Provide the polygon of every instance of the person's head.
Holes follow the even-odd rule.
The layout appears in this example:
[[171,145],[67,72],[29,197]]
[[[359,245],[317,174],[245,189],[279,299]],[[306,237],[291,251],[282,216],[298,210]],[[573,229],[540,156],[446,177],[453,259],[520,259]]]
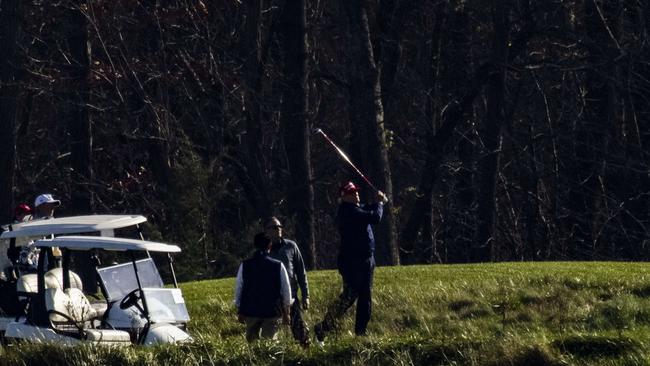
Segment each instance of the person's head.
[[254,240],[254,246],[256,250],[262,250],[266,251],[270,250],[272,243],[271,239],[267,237],[265,233],[259,233],[255,235]]
[[267,237],[274,241],[282,237],[282,225],[278,218],[274,217],[271,217],[265,220],[264,227],[265,233]]
[[354,204],[358,204],[360,201],[358,190],[357,186],[353,182],[349,181],[340,186],[339,194],[341,201]]
[[29,215],[32,213],[32,209],[26,204],[21,204],[17,206],[16,207],[14,211],[14,220],[19,222],[24,220],[25,216]]
[[52,194],[42,194],[37,196],[34,203],[34,211],[37,217],[52,217],[54,213],[54,209],[60,205],[61,201],[53,198]]

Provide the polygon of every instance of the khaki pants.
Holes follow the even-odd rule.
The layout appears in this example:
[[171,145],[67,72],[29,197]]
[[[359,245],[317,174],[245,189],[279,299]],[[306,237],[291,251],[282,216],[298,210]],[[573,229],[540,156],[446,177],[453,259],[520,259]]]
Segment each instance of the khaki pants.
[[246,335],[247,342],[251,342],[258,339],[261,337],[275,340],[278,334],[280,326],[280,317],[272,318],[265,318],[249,317],[245,317]]

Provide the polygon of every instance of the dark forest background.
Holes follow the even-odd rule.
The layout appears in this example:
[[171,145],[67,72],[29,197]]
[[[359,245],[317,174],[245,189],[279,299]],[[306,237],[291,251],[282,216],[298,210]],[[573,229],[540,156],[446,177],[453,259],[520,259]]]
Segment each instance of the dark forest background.
[[260,230],[261,217],[280,215],[288,237],[296,238],[311,269],[334,267],[338,241],[334,223],[339,184],[351,178],[363,187],[362,200],[372,193],[313,128],[320,126],[391,199],[383,225],[377,228],[379,264],[531,260],[646,260],[650,258],[650,169],[649,165],[650,125],[650,2],[635,0],[534,1],[530,0],[328,0],[60,0],[0,0],[0,222],[10,222],[15,204],[32,201],[38,193],[50,192],[63,201],[57,216],[94,213],[141,213],[149,219],[148,237],[182,245],[180,276],[184,279],[234,275],[237,262],[250,251],[252,234]]

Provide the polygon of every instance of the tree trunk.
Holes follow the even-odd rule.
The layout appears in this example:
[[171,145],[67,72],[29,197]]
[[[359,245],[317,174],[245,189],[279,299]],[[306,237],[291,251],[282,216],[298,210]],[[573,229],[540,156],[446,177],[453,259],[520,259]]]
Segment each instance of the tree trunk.
[[1,0],[0,5],[0,173],[0,222],[5,223],[11,222],[13,215],[12,210],[14,206],[13,197],[16,150],[16,119],[17,101],[19,90],[16,84],[16,69],[17,59],[16,55],[18,34],[20,30],[19,0]]
[[262,0],[251,0],[244,3],[246,17],[245,34],[241,36],[243,40],[241,54],[244,61],[244,101],[246,125],[246,133],[244,141],[246,151],[245,162],[247,177],[243,178],[249,180],[249,184],[243,184],[248,188],[246,193],[250,202],[260,217],[269,217],[272,213],[272,207],[268,192],[268,182],[264,179],[263,168],[264,157],[261,147],[262,136],[261,129],[261,114],[260,101],[262,90],[262,77],[263,73],[262,50]]
[[93,201],[91,186],[93,176],[92,163],[92,121],[88,110],[89,96],[89,87],[87,83],[90,64],[90,46],[88,42],[88,36],[87,21],[82,9],[86,1],[77,1],[67,13],[68,20],[65,24],[65,34],[68,47],[67,54],[69,62],[67,66],[68,81],[66,87],[66,106],[69,132],[70,136],[70,156],[73,182],[71,194],[70,212],[74,214],[88,214],[92,213]]
[[402,51],[402,43],[403,27],[409,15],[417,6],[418,2],[411,0],[385,0],[380,2],[379,15],[379,36],[374,41],[378,43],[375,48],[379,50],[376,56],[380,63],[382,102],[385,109],[388,109],[389,103],[393,95],[393,86],[399,63]]
[[[417,198],[403,228],[400,236],[402,245],[414,241],[423,224],[423,213],[426,209],[428,200],[431,194],[435,182],[438,177],[437,169],[443,160],[445,148],[450,141],[455,128],[461,124],[465,112],[469,111],[478,95],[482,90],[494,68],[491,62],[485,62],[476,68],[471,78],[467,83],[465,91],[459,98],[448,103],[440,118],[440,122],[432,143],[434,150],[428,154],[424,166],[418,187]],[[535,29],[535,24],[529,18],[520,34],[512,42],[509,53],[509,59],[514,58],[524,50]]]
[[[440,79],[442,50],[440,46],[443,38],[447,35],[443,31],[443,26],[446,21],[446,5],[443,1],[437,5],[430,34],[425,37],[427,56],[423,59],[422,71],[427,89],[425,109],[425,133],[427,144],[427,154],[434,153],[433,138],[439,121],[437,112],[440,108],[441,100],[438,92],[441,88],[439,83]],[[422,256],[428,260],[441,262],[439,253],[434,236],[435,230],[433,217],[434,197],[431,193],[425,201],[423,216],[423,225],[420,245],[414,246],[412,242],[406,242],[402,244],[402,262],[417,263],[424,259],[417,256],[408,260],[407,255],[412,252],[420,255],[429,251],[429,255]]]
[[469,110],[477,96],[484,86],[488,73],[492,68],[491,63],[485,63],[475,72],[469,89],[463,97],[457,102],[451,102],[441,117],[439,126],[431,140],[430,146],[431,148],[426,159],[418,187],[418,191],[417,198],[409,215],[401,235],[402,241],[405,245],[414,241],[424,222],[424,217],[423,213],[430,207],[427,203],[432,192],[434,184],[438,176],[437,170],[444,157],[444,150],[446,146],[450,141],[454,130],[462,121],[465,111]]
[[538,158],[534,138],[535,133],[533,124],[529,128],[529,136],[527,146],[527,153],[529,169],[522,169],[523,172],[520,178],[523,191],[527,193],[523,198],[524,200],[523,212],[525,217],[525,239],[526,247],[524,253],[524,260],[537,260],[541,259],[541,255],[547,251],[543,246],[547,241],[542,238],[538,239],[538,229],[539,195],[537,187],[540,180],[537,165]]
[[306,7],[305,0],[294,0],[286,3],[280,27],[280,32],[284,42],[284,76],[286,80],[282,103],[282,109],[280,121],[284,134],[284,143],[288,159],[291,184],[287,193],[290,210],[294,219],[296,239],[301,248],[305,262],[308,268],[313,269],[316,263],[316,253],[314,233],[314,192],[312,182],[312,172],[310,158],[310,126],[308,114],[308,60],[309,48],[307,40],[306,17]]
[[506,3],[496,0],[493,3],[494,29],[494,41],[492,58],[495,68],[489,77],[487,93],[487,109],[485,118],[483,139],[486,151],[484,156],[479,163],[480,177],[480,185],[478,197],[477,230],[472,259],[476,261],[491,261],[491,250],[494,238],[496,178],[498,173],[501,142],[501,129],[504,117],[505,81],[506,65],[508,61],[508,23],[509,11]]
[[[63,50],[69,63],[66,66],[67,80],[65,93],[66,97],[65,114],[68,121],[68,128],[70,136],[70,156],[72,184],[70,208],[69,213],[80,215],[92,213],[93,201],[91,186],[92,178],[92,124],[88,109],[89,97],[89,87],[87,83],[90,64],[90,52],[88,40],[88,23],[82,9],[86,4],[85,0],[75,2],[67,12],[67,20],[63,26],[68,50]],[[75,270],[81,274],[84,291],[93,295],[97,290],[96,272],[90,252],[80,252],[74,254]]]
[[[461,163],[460,169],[456,175],[454,196],[453,201],[455,205],[452,212],[447,213],[445,233],[444,242],[447,262],[458,263],[467,262],[474,237],[475,227],[473,220],[475,210],[473,205],[475,196],[474,177],[476,168],[474,148],[477,144],[475,129],[472,124],[464,123],[459,128],[454,139],[459,162]],[[452,91],[456,92],[463,86],[458,84],[458,80],[467,80],[470,75],[467,70],[471,70],[471,31],[470,17],[465,7],[457,7],[449,6],[449,14],[444,28],[447,29],[447,40],[441,48],[444,52],[440,56],[442,69],[446,71],[440,77],[440,89],[444,91]],[[448,101],[441,101],[436,108],[437,115]],[[472,120],[471,111],[465,111],[465,120]],[[435,155],[435,148],[430,146],[429,151]],[[433,143],[433,138],[429,138],[429,144]]]
[[368,146],[367,156],[369,161],[371,181],[374,181],[378,189],[382,189],[389,199],[389,203],[385,206],[385,214],[383,222],[378,228],[378,236],[383,245],[378,245],[378,262],[384,264],[399,265],[399,250],[396,238],[396,225],[393,210],[393,195],[391,171],[389,162],[381,91],[380,74],[375,61],[368,20],[368,5],[367,0],[350,0],[349,5],[350,14],[352,67],[351,78],[353,106],[353,118],[352,129],[356,123],[366,126]]
[[610,139],[611,127],[614,123],[616,92],[613,83],[616,72],[614,58],[616,54],[615,47],[607,20],[611,16],[607,10],[617,6],[618,1],[603,1],[603,8],[593,0],[584,2],[585,31],[587,38],[592,44],[587,57],[589,66],[585,72],[584,118],[574,131],[574,165],[568,175],[573,177],[567,204],[572,213],[568,222],[571,235],[570,241],[573,245],[570,250],[571,259],[593,259],[597,254],[596,235],[601,198],[601,184],[606,163],[607,145]]

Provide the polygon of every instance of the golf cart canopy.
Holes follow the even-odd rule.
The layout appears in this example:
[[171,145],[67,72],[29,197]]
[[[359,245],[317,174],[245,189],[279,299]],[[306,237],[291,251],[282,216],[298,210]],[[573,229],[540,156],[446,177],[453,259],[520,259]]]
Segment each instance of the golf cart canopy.
[[42,239],[35,242],[36,247],[56,247],[82,251],[94,249],[100,249],[110,251],[128,251],[126,250],[157,252],[176,253],[182,251],[177,245],[173,245],[136,239],[131,239],[108,237],[86,236],[63,236],[52,239]]
[[146,218],[140,215],[88,215],[84,216],[77,216],[37,220],[11,225],[11,229],[2,233],[0,239],[7,239],[23,237],[40,237],[48,235],[71,234],[75,234],[93,232],[112,232],[112,230],[136,225],[147,221]]

